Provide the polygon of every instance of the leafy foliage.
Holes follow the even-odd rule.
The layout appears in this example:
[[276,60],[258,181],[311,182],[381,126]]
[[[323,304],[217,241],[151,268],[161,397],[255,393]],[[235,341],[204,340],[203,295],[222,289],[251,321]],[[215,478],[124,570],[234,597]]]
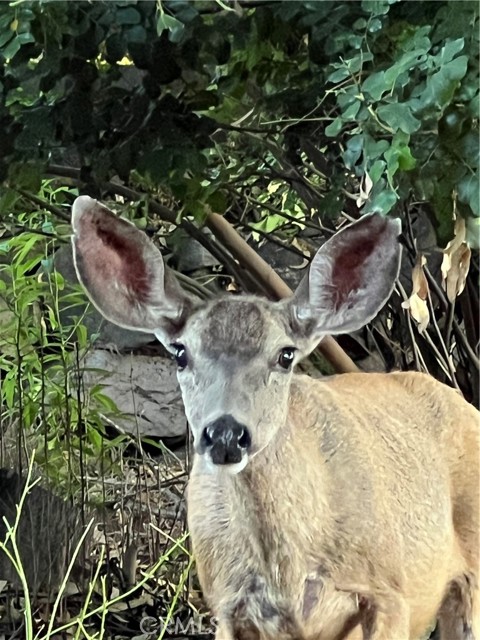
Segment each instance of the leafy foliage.
[[[0,404],[3,439],[13,445],[19,433],[23,450],[29,452],[36,449],[36,462],[42,465],[49,477],[71,495],[78,491],[79,483],[70,484],[85,468],[86,460],[95,468],[100,462],[101,468],[108,469],[113,461],[108,454],[113,450],[102,440],[103,424],[102,412],[114,409],[110,400],[102,392],[101,386],[86,390],[83,385],[80,362],[91,342],[79,317],[74,324],[65,324],[59,309],[60,296],[64,305],[73,305],[84,298],[79,287],[66,286],[61,274],[53,269],[52,251],[69,231],[68,226],[52,225],[52,214],[44,209],[28,216],[21,209],[23,203],[20,199],[16,204],[16,231],[0,245]],[[49,194],[53,202],[61,204],[71,193],[63,188],[56,192],[47,181],[42,188],[43,195]],[[28,218],[28,230],[21,231],[21,224]]]
[[[367,211],[389,212],[412,199],[430,202],[440,244],[444,246],[453,234],[453,208],[468,219],[469,239],[474,244],[478,233],[478,46],[478,10],[472,2],[393,2],[389,0],[354,2],[242,2],[235,7],[212,1],[172,2],[28,2],[5,4],[0,19],[0,55],[6,63],[1,73],[2,177],[18,187],[38,186],[39,172],[49,161],[80,166],[85,181],[98,183],[116,175],[128,182],[139,181],[145,188],[167,192],[183,204],[183,211],[202,219],[211,209],[221,213],[257,206],[258,195],[266,191],[271,180],[281,177],[296,193],[296,205],[308,215],[313,209],[328,220],[356,201]],[[278,207],[281,201],[273,195],[269,203]]]

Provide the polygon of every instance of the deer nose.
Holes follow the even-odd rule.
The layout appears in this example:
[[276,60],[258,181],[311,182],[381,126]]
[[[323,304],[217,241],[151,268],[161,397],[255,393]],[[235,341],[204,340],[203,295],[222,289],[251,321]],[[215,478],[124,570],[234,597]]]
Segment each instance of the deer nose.
[[251,446],[251,437],[246,426],[238,422],[230,415],[225,415],[208,424],[205,428],[202,435],[202,448],[210,454],[212,462],[219,465],[232,464],[241,462],[244,455]]

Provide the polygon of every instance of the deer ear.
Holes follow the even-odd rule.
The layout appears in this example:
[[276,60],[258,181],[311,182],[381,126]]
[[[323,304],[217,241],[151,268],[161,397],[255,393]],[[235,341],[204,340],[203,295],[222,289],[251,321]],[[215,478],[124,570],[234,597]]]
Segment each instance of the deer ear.
[[308,338],[318,340],[325,335],[351,332],[360,328],[372,319],[387,301],[393,289],[400,268],[401,247],[398,241],[401,225],[399,219],[387,219],[375,214],[365,217],[343,229],[323,245],[312,260],[308,274],[300,284],[290,303],[295,328]]
[[76,198],[72,208],[72,241],[75,266],[79,279],[95,307],[109,320],[125,328],[155,333],[162,342],[170,342],[172,337],[183,325],[193,303],[181,289],[173,275],[166,270],[160,252],[144,233],[140,231],[131,223],[118,217],[104,206],[86,195]]

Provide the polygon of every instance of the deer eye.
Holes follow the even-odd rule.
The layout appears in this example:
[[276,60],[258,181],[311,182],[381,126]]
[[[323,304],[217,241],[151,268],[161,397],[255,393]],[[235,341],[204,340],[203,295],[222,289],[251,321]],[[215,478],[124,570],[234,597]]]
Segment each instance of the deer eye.
[[289,370],[293,362],[295,354],[296,348],[294,347],[286,347],[281,350],[278,357],[278,363],[284,370]]
[[176,361],[179,370],[185,369],[188,363],[187,353],[184,345],[180,344],[174,344],[171,346],[175,349],[174,357]]

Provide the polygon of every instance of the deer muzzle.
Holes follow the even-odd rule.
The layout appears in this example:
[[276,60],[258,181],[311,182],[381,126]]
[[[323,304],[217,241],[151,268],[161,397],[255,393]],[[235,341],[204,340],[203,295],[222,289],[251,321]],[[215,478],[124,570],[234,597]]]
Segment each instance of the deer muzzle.
[[236,464],[240,463],[250,450],[251,444],[251,437],[248,428],[236,420],[230,415],[224,415],[207,425],[203,431],[200,446],[200,453],[207,453],[211,459],[212,463],[216,465],[223,465]]

